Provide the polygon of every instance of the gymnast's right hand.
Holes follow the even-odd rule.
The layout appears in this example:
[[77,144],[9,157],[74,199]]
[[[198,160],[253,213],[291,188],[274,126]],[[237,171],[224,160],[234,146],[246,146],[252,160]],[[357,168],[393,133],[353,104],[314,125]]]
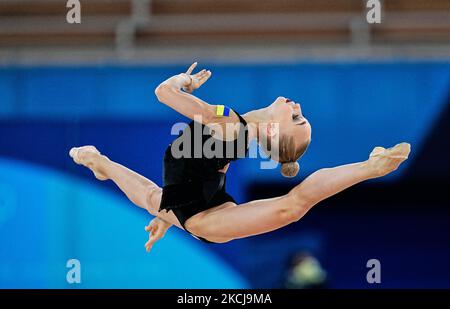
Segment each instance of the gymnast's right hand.
[[186,86],[182,87],[185,92],[191,93],[195,90],[201,87],[211,76],[211,71],[204,69],[199,72],[195,74],[191,74],[197,65],[197,62],[194,62],[185,73],[190,79],[190,84]]
[[157,217],[155,217],[146,227],[145,225],[145,229],[149,234],[149,240],[146,242],[145,247],[147,252],[151,252],[150,251],[155,242],[163,237],[168,229],[170,228],[171,224],[164,221]]

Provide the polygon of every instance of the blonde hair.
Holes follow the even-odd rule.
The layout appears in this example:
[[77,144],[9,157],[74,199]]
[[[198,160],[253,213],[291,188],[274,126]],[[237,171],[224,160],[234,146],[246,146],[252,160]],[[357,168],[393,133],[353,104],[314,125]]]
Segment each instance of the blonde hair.
[[[310,143],[309,139],[305,142],[296,147],[294,141],[294,137],[289,135],[281,135],[279,142],[279,148],[277,161],[281,164],[281,174],[285,177],[294,177],[298,174],[300,167],[297,161],[306,151]],[[271,142],[270,137],[267,141],[267,146],[271,151]]]

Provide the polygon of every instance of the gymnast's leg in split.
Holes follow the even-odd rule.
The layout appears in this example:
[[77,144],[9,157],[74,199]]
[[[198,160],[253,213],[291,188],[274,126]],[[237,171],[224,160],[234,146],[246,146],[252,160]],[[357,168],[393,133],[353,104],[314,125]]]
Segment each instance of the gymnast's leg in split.
[[[362,162],[331,168],[322,169],[309,176],[286,195],[269,199],[257,200],[239,205],[229,202],[204,211],[195,215],[187,220],[185,226],[189,232],[213,242],[221,243],[237,239],[272,231],[299,220],[315,205],[321,201],[344,190],[349,187],[366,180],[383,176],[397,169],[400,164],[408,157],[410,150],[410,144],[402,143],[388,149],[377,147],[372,151],[368,160]],[[147,210],[163,221],[155,222],[154,226],[163,225],[160,229],[165,231],[171,224],[182,228],[178,220],[172,212],[158,212],[161,196],[161,188],[151,181],[102,155],[92,146],[71,149],[71,155],[77,164],[81,164],[91,169],[96,177],[101,180],[111,179],[127,196],[136,205]]]
[[301,219],[312,207],[321,201],[344,190],[349,187],[366,180],[381,177],[397,169],[400,164],[407,159],[410,152],[410,144],[402,143],[388,149],[377,147],[371,153],[369,159],[363,162],[345,165],[333,168],[327,168],[316,171],[293,189],[286,195],[269,199],[257,200],[242,204],[235,207],[228,207],[220,209],[211,209],[198,214],[190,218],[186,223],[186,228],[194,234],[215,242],[226,242],[232,240],[273,231]]

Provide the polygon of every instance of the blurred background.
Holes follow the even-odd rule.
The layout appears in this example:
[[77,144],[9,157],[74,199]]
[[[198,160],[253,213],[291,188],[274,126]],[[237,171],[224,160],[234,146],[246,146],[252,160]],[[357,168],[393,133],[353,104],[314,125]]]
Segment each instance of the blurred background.
[[[66,0],[0,0],[0,288],[450,288],[450,214],[448,193],[450,169],[450,0],[381,0],[381,24],[368,24],[366,0],[81,0],[81,24],[68,24]],[[92,144],[109,157],[161,184],[163,150],[174,137],[169,132],[174,123],[188,120],[157,102],[153,91],[162,80],[184,71],[194,61],[213,72],[213,78],[195,94],[213,104],[227,104],[241,113],[270,104],[279,94],[299,101],[313,128],[312,144],[301,162],[301,173],[294,179],[283,179],[278,170],[259,170],[259,160],[243,159],[230,168],[227,187],[238,202],[281,195],[317,169],[366,159],[375,145],[390,146],[405,140],[413,145],[410,159],[395,173],[382,179],[365,182],[319,204],[299,222],[271,233],[219,245],[204,244],[173,227],[148,255],[143,248],[148,236],[143,229],[152,216],[132,205],[111,182],[98,183],[89,171],[74,164],[67,155],[72,146]],[[77,258],[81,264],[81,284],[68,284],[66,261]],[[368,284],[366,261],[377,258],[381,264],[381,284]]]

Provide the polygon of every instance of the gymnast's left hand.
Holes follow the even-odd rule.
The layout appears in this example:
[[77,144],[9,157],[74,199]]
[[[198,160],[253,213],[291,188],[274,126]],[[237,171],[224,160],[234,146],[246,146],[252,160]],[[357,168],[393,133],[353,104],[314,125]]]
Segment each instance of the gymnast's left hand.
[[157,217],[155,217],[146,227],[145,225],[145,229],[149,234],[149,239],[145,244],[146,251],[149,253],[155,242],[163,237],[168,229],[170,228],[171,224],[168,223],[164,221]]
[[190,78],[190,83],[182,88],[186,92],[191,93],[195,90],[201,87],[211,76],[211,71],[204,69],[198,72],[199,73],[192,74],[193,70],[197,67],[197,62],[194,62],[188,69],[185,74]]

